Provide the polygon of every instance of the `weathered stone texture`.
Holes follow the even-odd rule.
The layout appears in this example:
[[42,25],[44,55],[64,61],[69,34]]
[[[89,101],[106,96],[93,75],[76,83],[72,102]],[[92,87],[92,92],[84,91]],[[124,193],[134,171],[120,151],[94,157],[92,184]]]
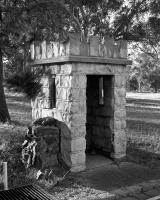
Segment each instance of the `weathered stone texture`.
[[48,42],[50,43],[47,43],[46,50],[46,58],[50,58],[49,59],[53,57],[53,47],[52,42]]
[[51,58],[56,58],[62,56],[89,56],[107,58],[117,58],[115,59],[121,58],[126,59],[127,57],[127,42],[125,41],[121,41],[115,42],[112,38],[106,37],[103,45],[101,41],[100,42],[100,38],[96,36],[92,36],[89,38],[89,42],[81,42],[80,39],[80,35],[78,34],[69,34],[69,39],[64,42],[54,42],[46,43],[46,41],[32,43],[32,47],[34,44],[35,48],[36,49],[40,49],[35,51],[33,50],[35,49],[31,48],[32,59],[36,58],[38,60],[42,58],[42,59]]
[[[119,62],[118,64],[118,59],[122,61],[126,60],[127,52],[127,43],[124,41],[119,41],[115,42],[112,38],[105,38],[104,44],[100,42],[98,37],[92,36],[89,40],[89,42],[80,42],[80,35],[70,34],[68,40],[63,43],[55,42],[46,43],[45,41],[41,43],[35,42],[35,46],[31,45],[31,52],[32,58],[37,60],[42,59],[42,63],[46,59],[50,60],[55,58],[55,63],[48,65],[43,65],[45,69],[45,74],[42,78],[41,83],[43,84],[42,91],[36,99],[32,103],[32,115],[34,120],[40,117],[51,116],[61,121],[58,125],[61,135],[61,143],[62,157],[64,161],[71,169],[71,171],[82,171],[85,167],[85,158],[86,142],[88,147],[92,145],[106,152],[114,152],[113,157],[118,158],[125,156],[126,148],[126,137],[125,133],[126,123],[126,111],[125,109],[126,101],[125,97],[126,93],[126,68],[125,63]],[[55,76],[56,96],[56,108],[50,109],[50,95],[49,80],[51,76]],[[64,58],[75,58],[78,56],[82,60],[82,56],[97,59],[97,62],[87,62],[87,63],[63,61]],[[104,105],[99,105],[99,77],[103,75],[104,81]],[[104,58],[109,58],[108,60],[116,61],[115,64],[103,64],[106,62],[97,63],[99,62],[98,57],[102,60],[107,60]],[[95,79],[89,87],[89,75],[94,75]],[[90,89],[90,93],[86,95],[88,88]],[[58,60],[60,56],[62,58],[61,62]],[[94,140],[93,144],[91,140]]]
[[33,129],[34,134],[36,137],[37,144],[36,149],[36,155],[39,161],[39,163],[37,163],[41,166],[37,166],[41,168],[51,167],[57,164],[58,164],[57,155],[59,151],[59,130],[55,127],[47,127],[37,126],[39,127],[34,126]]
[[114,42],[114,40],[107,37],[106,39],[105,37],[104,48],[104,56],[107,57],[112,57],[113,55],[113,50],[114,46],[113,48]]
[[41,44],[41,59],[46,59],[46,41],[43,41]]
[[81,53],[80,48],[81,44],[80,39],[80,35],[76,34],[70,34],[69,39],[70,42],[66,43],[66,55],[80,55],[80,51]]
[[96,36],[91,36],[89,41],[90,49],[89,53],[91,53],[88,55],[93,56],[99,56],[99,43],[100,45],[99,38]]
[[69,137],[69,139],[63,139],[62,137],[61,144],[61,149],[65,151],[65,150],[68,151],[75,152],[84,150],[82,151],[85,151],[86,147],[86,142],[85,138],[81,137],[78,138],[73,138],[72,141]]
[[67,152],[68,151],[63,151],[62,153],[62,157],[64,161],[65,159],[66,164],[72,168],[73,167],[78,166],[80,165],[85,166],[85,162],[86,156],[84,151],[80,151],[75,153]]
[[125,66],[117,65],[119,66],[115,65],[99,64],[95,63],[97,64],[90,63],[86,64],[82,63],[77,63],[73,65],[73,72],[80,74],[95,75],[120,75],[125,72]]

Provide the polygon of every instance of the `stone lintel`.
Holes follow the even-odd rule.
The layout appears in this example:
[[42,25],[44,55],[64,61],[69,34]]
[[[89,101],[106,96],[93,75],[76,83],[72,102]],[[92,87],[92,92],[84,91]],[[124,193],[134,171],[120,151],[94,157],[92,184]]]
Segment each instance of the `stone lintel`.
[[50,59],[46,59],[36,60],[31,63],[31,65],[35,66],[36,65],[51,64],[55,64],[72,63],[72,62],[79,63],[92,63],[105,64],[122,65],[131,65],[132,63],[132,61],[124,58],[117,59],[113,58],[106,58],[90,56],[91,57],[81,56],[60,56],[62,57],[58,57]]

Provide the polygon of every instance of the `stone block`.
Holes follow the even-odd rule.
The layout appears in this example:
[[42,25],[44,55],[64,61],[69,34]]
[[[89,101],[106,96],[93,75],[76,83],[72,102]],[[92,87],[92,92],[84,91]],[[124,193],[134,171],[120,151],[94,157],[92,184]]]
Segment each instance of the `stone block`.
[[79,88],[86,89],[86,87],[87,77],[84,75],[74,75],[70,78],[73,78],[71,80],[72,88]]
[[43,87],[47,88],[48,87],[49,89],[49,77],[45,76],[44,75],[41,79],[41,84],[43,84]]
[[66,55],[80,55],[81,50],[80,49],[81,44],[80,39],[80,35],[78,34],[70,34],[69,36],[69,40],[66,44]]
[[33,109],[32,112],[32,116],[33,120],[35,120],[42,117],[42,109],[40,108],[35,108],[37,109]]
[[37,137],[48,136],[48,135],[55,136],[58,138],[59,138],[59,131],[57,127],[51,126],[50,127],[46,126],[47,127],[43,126],[33,126],[33,130]]
[[126,120],[126,111],[125,107],[123,108],[119,108],[117,107],[119,106],[115,107],[114,116],[115,120],[120,120],[118,119],[122,120],[122,119]]
[[54,66],[49,66],[49,67],[51,74],[55,75],[56,73],[56,78],[58,73],[59,75],[61,68],[61,66],[59,65],[52,65]]
[[60,121],[64,121],[63,120],[62,112],[57,109],[53,109],[53,110],[52,114],[54,118]]
[[100,75],[98,74],[102,75],[105,74],[103,75],[109,74],[107,75],[111,75],[115,74],[115,71],[116,69],[110,65],[100,64],[102,65],[94,64],[89,64],[77,63],[73,65],[73,71],[76,73],[83,74],[87,74],[87,75],[91,74],[92,76],[93,74],[97,75],[95,74]]
[[104,57],[104,45],[103,44],[99,44],[99,55],[100,57]]
[[83,56],[89,56],[89,44],[86,42],[81,42],[80,47],[80,55]]
[[68,106],[68,102],[65,102],[61,100],[57,99],[56,104],[56,108],[60,111],[64,111],[64,107],[66,106],[67,107]]
[[118,59],[120,58],[120,54],[118,45],[115,43],[113,46],[113,58]]
[[127,41],[122,40],[124,41],[121,40],[119,41],[118,42],[118,43],[120,55],[121,58],[127,58],[127,53],[128,55],[127,48]]
[[81,137],[84,138],[86,134],[86,129],[85,125],[81,126],[77,125],[76,126],[72,126],[70,129],[71,133],[70,137],[73,138]]
[[48,42],[46,46],[46,56],[48,59],[53,58],[54,54],[53,56],[53,46],[52,42]]
[[68,100],[69,90],[71,90],[67,88],[57,87],[56,90],[57,88],[56,92],[56,96],[57,100],[59,99],[64,100]]
[[58,57],[59,56],[59,52],[60,44],[59,42],[52,42],[52,46],[54,57]]
[[105,39],[104,46],[104,57],[108,58],[112,58],[113,57],[114,47],[114,40],[111,38],[106,37]]
[[[77,165],[71,167],[71,172],[75,172],[73,173],[84,171],[86,169],[86,165],[84,164],[81,164]],[[86,198],[85,197],[85,199],[86,199]]]
[[41,48],[39,43],[37,42],[35,42],[35,59],[37,60],[41,59]]
[[57,154],[59,151],[59,130],[55,127],[34,126],[33,127],[33,131],[36,136],[37,145],[36,146],[36,155],[37,157],[40,162],[41,166],[39,166],[40,168],[47,167],[51,167],[58,164],[57,158]]
[[117,87],[121,88],[125,88],[126,84],[126,78],[127,77],[123,76],[123,74],[119,75],[115,75],[115,79],[114,86]]
[[126,139],[126,133],[125,129],[117,130],[115,128],[114,133],[114,141],[118,143],[122,142],[123,143]]
[[110,154],[111,158],[116,159],[114,160],[118,159],[122,159],[126,157],[126,150],[123,151],[125,152],[115,152]]
[[68,100],[79,101],[77,102],[81,101],[80,102],[82,101],[86,101],[86,89],[84,89],[78,88],[80,89],[76,88],[77,89],[73,88],[70,90],[68,90],[67,100],[68,98]]
[[99,37],[95,36],[91,36],[89,39],[89,52],[90,56],[99,56]]
[[66,151],[62,151],[62,158],[64,162],[65,162],[68,167],[76,166],[81,165],[85,165],[86,158],[85,151],[81,151],[73,153],[71,152]]
[[34,106],[32,103],[32,107],[35,108],[45,108],[49,109],[50,107],[50,99],[45,98],[37,97],[34,102]]
[[61,71],[58,73],[68,75],[72,73],[73,69],[72,64],[63,64],[65,65],[61,65]]
[[62,137],[65,138],[70,138],[71,136],[71,132],[67,125],[66,126],[65,122],[58,121],[56,126],[57,126],[60,131]]
[[114,153],[117,158],[124,157],[122,156],[126,155],[126,141],[120,142],[122,143],[116,143],[114,140],[114,146],[113,144],[114,148]]
[[46,41],[42,41],[44,42],[41,42],[41,50],[42,52],[41,59],[46,59],[46,49],[47,51],[46,46]]
[[119,74],[123,76],[124,76],[124,74],[126,71],[126,66],[122,65],[119,65],[115,66],[115,74],[119,75],[117,74]]
[[44,98],[50,98],[50,92],[49,87],[42,87],[42,95],[46,97]]
[[86,102],[84,101],[80,101],[82,102],[73,102],[70,107],[70,112],[73,114],[84,113],[85,115],[86,111]]
[[62,151],[66,151],[64,150],[72,152],[81,151],[85,151],[86,147],[86,142],[85,138],[74,138],[66,139],[62,137],[61,140],[61,147]]
[[64,43],[60,43],[59,50],[59,56],[65,56],[66,54],[66,47]]
[[119,121],[115,120],[114,123],[114,129],[117,130],[125,130],[126,126],[126,121],[124,120],[117,120]]
[[79,126],[83,125],[82,126],[86,123],[86,115],[84,114],[78,113],[80,114],[70,114],[66,120],[65,121],[69,128],[73,126],[76,126],[78,123]]
[[[125,108],[126,104],[126,96],[122,96],[118,97],[120,96],[115,96],[115,100],[114,104],[115,102],[115,107],[118,107]],[[117,94],[116,93],[116,95],[117,95]]]
[[84,102],[77,102],[67,101],[63,101],[59,99],[56,101],[56,107],[58,110],[63,112],[64,113],[73,114],[86,113],[86,103]]
[[117,98],[126,98],[126,88],[122,87],[123,88],[115,87],[114,90],[114,97]]
[[53,113],[52,109],[42,109],[41,115],[43,115],[40,117],[53,117],[54,114]]
[[71,87],[72,77],[68,75],[69,76],[61,75],[59,78],[59,85],[57,86],[64,87]]

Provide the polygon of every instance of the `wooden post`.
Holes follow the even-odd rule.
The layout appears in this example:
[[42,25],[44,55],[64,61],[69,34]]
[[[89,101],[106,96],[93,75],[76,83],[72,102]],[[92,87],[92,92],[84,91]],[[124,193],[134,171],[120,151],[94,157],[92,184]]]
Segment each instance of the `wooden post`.
[[8,179],[7,166],[7,162],[3,162],[3,180],[4,186],[4,190],[8,190]]

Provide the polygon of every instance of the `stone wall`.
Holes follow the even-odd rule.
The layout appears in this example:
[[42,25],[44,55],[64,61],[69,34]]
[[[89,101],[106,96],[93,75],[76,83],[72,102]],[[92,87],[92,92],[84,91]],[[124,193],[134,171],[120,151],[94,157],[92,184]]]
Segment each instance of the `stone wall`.
[[112,38],[106,37],[104,41],[100,41],[100,38],[96,36],[92,36],[90,37],[88,42],[84,42],[80,40],[80,36],[77,34],[70,34],[68,39],[64,42],[52,42],[54,41],[48,42],[45,41],[41,42],[35,41],[31,46],[31,59],[33,60],[48,59],[66,56],[85,56],[89,57],[92,56],[96,57],[119,58],[127,58],[127,42],[122,40],[120,40],[115,42]]
[[82,75],[78,75],[72,74],[72,65],[66,65],[62,66],[52,66],[48,67],[46,74],[53,73],[51,74],[56,74],[55,80],[56,86],[56,107],[52,109],[49,108],[49,102],[44,99],[50,99],[49,94],[49,79],[50,75],[44,75],[42,79],[43,86],[42,89],[42,93],[34,100],[32,100],[32,116],[34,120],[40,117],[44,117],[51,116],[60,121],[66,123],[61,123],[59,127],[61,131],[61,148],[62,158],[68,166],[72,167],[72,171],[85,168],[85,153],[86,143],[85,139],[86,131],[85,127],[86,117],[86,76]]
[[54,127],[33,126],[33,130],[35,137],[36,135],[36,140],[37,144],[35,149],[36,153],[36,166],[41,169],[46,168],[50,168],[58,164],[59,143],[59,139],[60,137],[58,128]]
[[[61,126],[60,130],[61,134],[61,149],[62,157],[66,164],[71,167],[71,171],[80,171],[85,169],[85,161],[86,157],[85,153],[86,147],[86,126],[87,118],[86,120],[87,107],[86,100],[87,78],[88,75],[99,75],[104,76],[109,75],[113,77],[112,84],[109,84],[111,95],[108,96],[105,103],[110,102],[105,108],[109,114],[110,119],[103,123],[103,127],[106,127],[108,133],[107,137],[112,139],[113,148],[113,152],[112,156],[115,158],[120,158],[126,155],[126,137],[125,130],[126,124],[125,95],[126,91],[125,87],[126,77],[126,65],[131,63],[126,59],[127,55],[127,43],[124,41],[119,41],[115,42],[113,39],[106,37],[103,43],[101,42],[98,37],[92,36],[88,42],[82,42],[77,34],[72,34],[64,43],[56,42],[34,42],[31,46],[31,56],[34,61],[33,64],[33,70],[43,69],[44,73],[42,79],[42,92],[32,102],[32,113],[33,119],[49,116],[56,118],[61,122]],[[50,108],[50,96],[49,81],[52,76],[55,76],[56,94],[56,104],[55,108]],[[108,145],[111,150],[111,144],[106,143],[102,145],[104,150]],[[98,114],[99,121],[103,121],[101,117]],[[105,115],[106,120],[109,115]],[[102,139],[104,135],[100,138]]]

